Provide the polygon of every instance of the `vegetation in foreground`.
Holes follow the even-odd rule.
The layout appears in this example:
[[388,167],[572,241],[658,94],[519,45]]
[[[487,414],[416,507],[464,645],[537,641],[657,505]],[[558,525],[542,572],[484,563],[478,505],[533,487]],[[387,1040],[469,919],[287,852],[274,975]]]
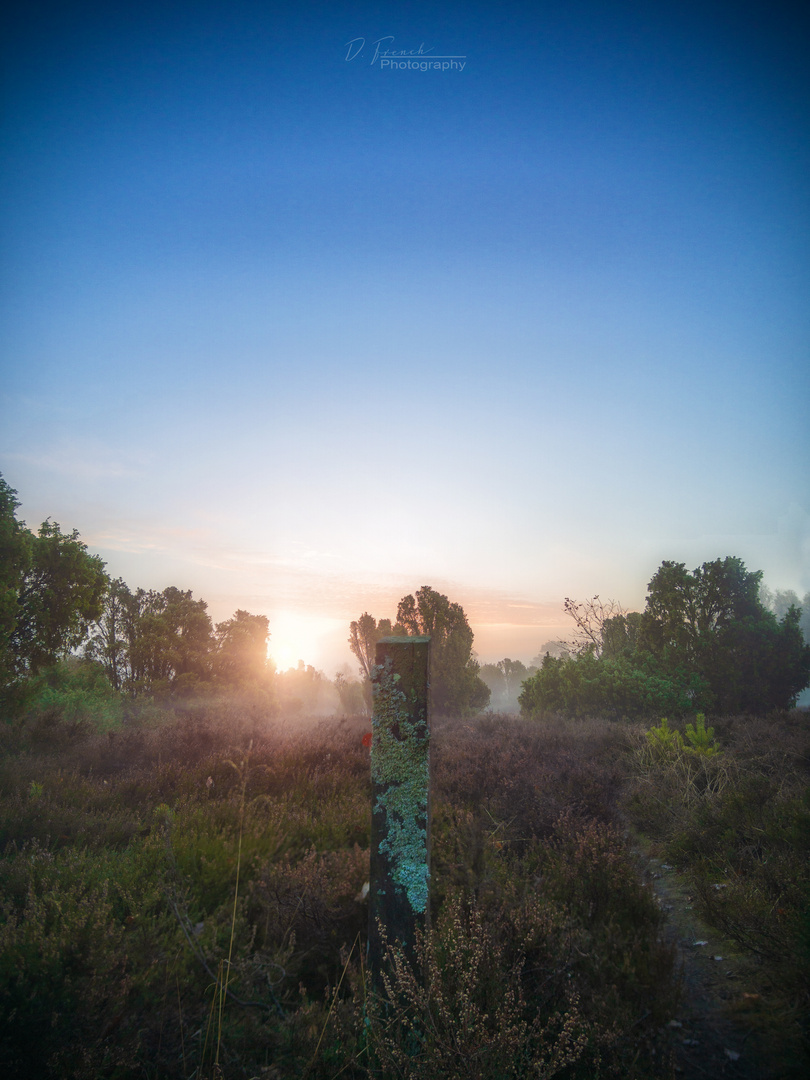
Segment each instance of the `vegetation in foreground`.
[[[754,984],[739,1001],[774,1078],[807,1074],[810,963],[810,813],[806,717],[788,710],[810,673],[797,598],[781,594],[768,606],[760,577],[736,559],[717,560],[693,571],[666,561],[650,583],[645,613],[625,613],[612,603],[566,601],[581,638],[544,656],[538,671],[509,660],[479,669],[464,609],[427,586],[400,601],[396,624],[364,614],[349,630],[362,681],[339,675],[332,690],[346,714],[364,711],[375,642],[389,631],[432,634],[435,708],[455,716],[435,733],[431,930],[419,943],[414,967],[392,945],[384,994],[372,995],[364,967],[370,802],[365,718],[289,727],[284,720],[317,696],[323,676],[303,664],[281,677],[267,661],[268,619],[241,611],[214,628],[203,603],[180,589],[133,593],[72,535],[46,521],[35,535],[16,519],[16,494],[0,477],[0,751],[0,1067],[19,1077],[240,1077],[672,1077],[678,1051],[666,1023],[677,1007],[678,979],[658,905],[630,848],[640,842],[684,871],[706,918],[752,958]],[[483,674],[510,699],[520,681],[523,718],[469,717],[490,698]],[[747,714],[707,722],[699,711]]]
[[56,707],[5,726],[0,778],[0,1011],[4,1034],[0,1065],[8,1075],[47,1077],[594,1077],[672,1077],[674,1049],[667,1023],[678,1011],[678,980],[672,951],[662,938],[662,914],[625,835],[629,824],[691,876],[704,913],[756,959],[756,991],[744,1008],[777,1066],[774,1076],[802,1075],[807,1062],[810,813],[806,722],[799,713],[729,719],[680,731],[663,724],[650,736],[642,726],[591,720],[538,722],[498,716],[439,725],[434,738],[432,931],[419,947],[419,975],[394,952],[387,996],[371,996],[364,968],[370,803],[367,721],[360,717],[292,729],[248,699],[122,719],[119,729],[99,733],[74,701],[72,714]]
[[651,848],[687,876],[697,908],[709,924],[748,957],[752,966],[754,988],[737,998],[737,1018],[748,1025],[755,1043],[759,1037],[768,1064],[762,1075],[783,1078],[804,1075],[810,1065],[810,775],[810,734],[807,711],[794,710],[757,717],[719,717],[711,728],[700,717],[682,733],[664,722],[643,734],[635,732],[634,769],[623,800],[627,818],[643,831]]

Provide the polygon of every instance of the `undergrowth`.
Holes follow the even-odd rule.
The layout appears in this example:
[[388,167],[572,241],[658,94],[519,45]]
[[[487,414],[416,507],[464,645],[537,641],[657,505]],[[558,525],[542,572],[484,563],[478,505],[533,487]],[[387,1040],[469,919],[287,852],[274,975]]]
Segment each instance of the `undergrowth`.
[[810,1063],[810,742],[806,714],[797,711],[756,718],[740,717],[718,719],[715,730],[670,731],[666,721],[635,737],[635,774],[627,789],[627,810],[637,829],[651,840],[661,856],[686,874],[702,917],[753,960],[757,991],[737,1002],[738,1010],[759,1036],[776,1078],[805,1076]]
[[[662,915],[624,839],[628,812],[709,886],[722,874],[725,890],[709,889],[705,903],[732,931],[745,846],[770,852],[739,886],[748,913],[739,925],[768,963],[784,963],[783,979],[797,978],[784,953],[802,939],[797,914],[807,873],[795,861],[807,838],[808,804],[775,756],[776,737],[757,771],[758,803],[744,786],[746,745],[742,729],[715,721],[720,754],[694,756],[706,776],[629,752],[627,726],[599,721],[537,723],[498,716],[435,725],[430,926],[411,957],[391,946],[385,984],[372,988],[365,962],[371,785],[363,718],[289,726],[252,708],[220,703],[140,720],[127,716],[111,731],[69,730],[48,743],[38,725],[15,727],[0,761],[0,1070],[13,1077],[126,1078],[301,1077],[590,1077],[672,1078],[665,1026],[677,1008],[678,984],[672,951],[662,940]],[[773,920],[766,903],[779,894]],[[802,742],[794,730],[791,759]],[[753,805],[766,811],[757,826]]]

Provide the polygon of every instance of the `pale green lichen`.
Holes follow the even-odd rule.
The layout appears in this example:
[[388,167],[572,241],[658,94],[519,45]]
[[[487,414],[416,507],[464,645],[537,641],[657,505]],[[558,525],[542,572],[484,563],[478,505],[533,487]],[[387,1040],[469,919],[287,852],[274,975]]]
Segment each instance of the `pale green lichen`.
[[429,736],[425,720],[411,717],[406,696],[397,686],[401,677],[393,673],[390,659],[376,670],[373,688],[374,697],[372,757],[371,763],[372,777],[379,793],[374,810],[385,813],[387,834],[378,848],[389,857],[394,881],[404,889],[414,913],[424,913],[428,904],[429,872],[427,850],[427,806],[429,775]]

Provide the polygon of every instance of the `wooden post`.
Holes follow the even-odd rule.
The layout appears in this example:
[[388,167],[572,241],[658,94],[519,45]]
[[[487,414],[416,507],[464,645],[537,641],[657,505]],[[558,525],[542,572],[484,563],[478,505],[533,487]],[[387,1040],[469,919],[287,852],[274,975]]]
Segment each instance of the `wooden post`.
[[429,637],[385,637],[376,645],[376,665],[372,671],[373,706],[371,760],[372,784],[372,810],[368,956],[373,983],[378,986],[383,958],[382,927],[390,944],[400,943],[407,951],[414,947],[416,926],[427,927],[429,914],[430,842],[429,681]]

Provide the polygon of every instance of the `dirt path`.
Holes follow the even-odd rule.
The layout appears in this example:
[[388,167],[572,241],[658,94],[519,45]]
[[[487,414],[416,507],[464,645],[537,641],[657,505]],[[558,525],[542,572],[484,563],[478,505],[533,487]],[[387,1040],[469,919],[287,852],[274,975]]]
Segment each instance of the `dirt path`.
[[675,945],[680,962],[684,991],[681,1011],[669,1024],[676,1064],[676,1074],[686,1080],[703,1080],[707,1077],[734,1080],[775,1080],[775,1074],[767,1068],[750,1032],[742,1023],[734,1021],[729,1007],[733,1004],[744,1007],[747,1001],[756,1001],[753,990],[753,963],[705,924],[693,908],[687,885],[675,870],[659,859],[648,857],[646,861],[652,887],[667,916],[665,936]]

